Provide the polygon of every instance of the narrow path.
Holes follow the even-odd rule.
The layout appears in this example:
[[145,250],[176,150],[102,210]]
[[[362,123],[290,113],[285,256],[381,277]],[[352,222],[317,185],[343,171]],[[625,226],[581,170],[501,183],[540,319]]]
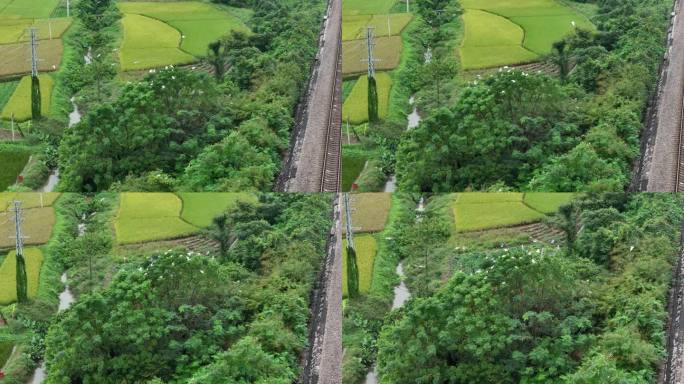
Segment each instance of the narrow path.
[[674,5],[667,40],[667,50],[662,64],[660,78],[645,118],[645,127],[642,134],[642,152],[639,160],[635,167],[632,183],[630,189],[637,191],[660,192],[671,192],[675,190],[676,175],[679,163],[678,157],[680,141],[680,133],[682,129],[682,102],[684,98],[684,19],[681,15],[682,1],[677,0]]

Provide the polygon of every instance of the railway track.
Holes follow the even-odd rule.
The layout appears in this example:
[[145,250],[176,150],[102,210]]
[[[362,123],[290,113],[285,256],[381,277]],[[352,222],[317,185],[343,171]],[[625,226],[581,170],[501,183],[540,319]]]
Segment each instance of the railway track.
[[676,176],[674,190],[676,192],[684,192],[684,100],[682,100],[682,110],[680,115],[679,130],[679,134],[677,146],[676,169]]
[[320,192],[339,192],[340,187],[341,165],[341,102],[340,98],[341,96],[342,78],[341,74],[342,64],[342,46],[341,39],[338,43],[338,55],[336,67],[334,75],[332,96],[330,102],[330,110],[326,135],[325,140],[325,147],[320,186]]

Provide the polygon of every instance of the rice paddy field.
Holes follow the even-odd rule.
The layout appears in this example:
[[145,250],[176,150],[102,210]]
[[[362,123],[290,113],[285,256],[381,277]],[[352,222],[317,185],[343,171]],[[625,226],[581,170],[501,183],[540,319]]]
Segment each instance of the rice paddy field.
[[[15,251],[11,251],[7,255],[0,266],[0,305],[6,305],[15,302],[17,298],[16,293],[16,255]],[[27,286],[29,299],[37,294],[39,283],[40,270],[43,262],[43,255],[40,249],[32,247],[28,247],[24,249],[24,254],[27,276]]]
[[[31,76],[23,76],[9,100],[2,109],[1,118],[8,121],[13,115],[15,121],[20,122],[31,119]],[[41,94],[41,109],[42,115],[49,115],[50,109],[52,91],[54,84],[53,78],[48,74],[39,74]]]
[[366,27],[372,27],[376,38],[399,35],[412,19],[413,15],[409,13],[395,13],[393,14],[355,15],[345,16],[343,22],[342,38],[344,41],[353,40],[361,40],[365,45]]
[[21,207],[24,209],[49,207],[54,205],[55,201],[60,197],[60,193],[54,192],[41,193],[27,192],[0,192],[0,212],[5,211],[12,201],[17,200],[21,202]]
[[[348,121],[352,124],[360,124],[368,121],[368,83],[367,76],[362,76],[356,82],[351,92],[343,104],[342,117],[343,121]],[[392,78],[387,72],[376,72],[376,80],[378,95],[378,114],[382,120],[388,114],[390,92],[392,85]]]
[[152,68],[167,65],[187,64],[196,61],[198,57],[205,56],[208,44],[233,30],[249,33],[249,29],[240,18],[245,16],[231,13],[229,9],[206,3],[205,2],[164,2],[162,6],[157,2],[121,2],[118,6],[125,16],[122,21],[124,36],[119,54],[122,70],[134,70]]
[[32,27],[37,28],[37,36],[39,40],[59,39],[66,31],[72,23],[72,19],[67,17],[43,19],[38,19],[28,18],[24,19],[4,18],[0,18],[0,44],[8,44],[20,42],[25,42],[30,40],[28,29]]
[[[400,62],[403,44],[401,36],[380,36],[376,35],[375,42],[374,56],[376,59],[375,66],[376,70],[381,71],[391,70],[396,68]],[[342,66],[343,76],[347,77],[351,75],[365,73],[367,72],[367,49],[365,40],[352,40],[343,42],[343,64]]]
[[52,14],[53,10],[57,7],[61,0],[0,0],[0,17],[4,18],[14,18],[18,19],[25,18],[47,18]]
[[[23,220],[22,229],[25,236],[24,244],[29,245],[39,245],[47,243],[51,237],[55,221],[55,213],[53,207],[46,207],[42,208],[23,209]],[[14,247],[16,241],[13,237],[15,233],[14,223],[12,221],[12,214],[6,210],[0,213],[0,249],[5,249]]]
[[594,29],[593,24],[584,14],[573,8],[556,0],[519,0],[515,1],[505,0],[462,0],[461,4],[465,11],[463,18],[465,26],[465,35],[460,50],[461,62],[464,70],[519,64],[535,61],[541,56],[551,52],[552,44],[571,33],[575,28]]
[[389,12],[392,7],[397,1],[395,0],[343,0],[342,4],[343,18],[352,15],[384,14]]
[[[385,227],[388,219],[391,206],[391,193],[355,193],[350,195],[350,200],[352,211],[352,228],[354,233],[375,232],[382,231]],[[343,231],[346,225],[345,215],[343,215]]]
[[132,244],[181,238],[195,234],[211,224],[212,219],[216,216],[241,202],[255,202],[257,199],[255,195],[244,193],[121,193],[119,197],[119,207],[114,223],[116,239],[119,244]]
[[[26,43],[22,43],[4,44],[0,45],[0,77],[18,75],[30,73],[31,69],[30,52]],[[63,51],[63,44],[61,39],[54,39],[52,40],[41,40],[38,45],[37,50],[40,61],[38,63],[38,71],[43,72],[55,71],[60,68]]]
[[528,194],[518,193],[460,193],[455,196],[452,205],[456,230],[463,232],[498,228],[532,223],[540,221],[549,214],[555,212],[560,206],[573,198],[573,194],[535,193]]
[[0,145],[0,164],[3,164],[0,168],[0,191],[6,190],[9,186],[13,185],[26,164],[31,154],[30,148],[22,146],[10,145]]
[[119,208],[114,224],[117,242],[121,244],[127,244],[158,240],[178,238],[190,235],[199,231],[201,229],[180,218],[184,202],[176,195],[171,193],[121,193],[120,197]]
[[560,206],[569,202],[577,195],[573,193],[531,193],[527,192],[524,196],[523,200],[525,204],[536,210],[546,214],[551,214],[557,211]]
[[[374,262],[377,251],[377,244],[374,236],[369,234],[357,236],[354,237],[354,243],[357,255],[357,265],[359,273],[359,289],[360,293],[368,293],[372,284]],[[346,247],[347,243],[345,239],[343,242],[343,265],[342,274],[343,296],[347,296],[347,254]]]
[[362,171],[368,159],[366,155],[362,152],[351,150],[352,146],[343,146],[342,169],[341,190],[346,192],[351,190],[352,185],[356,180]]

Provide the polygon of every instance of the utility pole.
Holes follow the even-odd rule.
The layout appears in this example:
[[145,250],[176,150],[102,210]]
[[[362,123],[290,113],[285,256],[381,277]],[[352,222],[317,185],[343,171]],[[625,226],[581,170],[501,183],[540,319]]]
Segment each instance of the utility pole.
[[37,29],[34,27],[29,28],[31,40],[31,59],[32,63],[31,70],[31,104],[32,118],[37,120],[41,115],[41,95],[38,74],[38,67],[37,40],[36,33]]
[[368,83],[368,121],[372,123],[378,121],[379,117],[378,106],[378,100],[377,85],[375,77],[375,61],[373,50],[375,45],[374,40],[374,27],[367,27],[366,37],[368,73],[367,77]]
[[[70,17],[70,0],[66,0],[66,13],[67,17]],[[407,1],[408,3],[408,0]]]
[[347,244],[346,248],[347,262],[347,293],[349,298],[354,298],[358,296],[359,292],[359,274],[356,253],[353,238],[353,231],[351,211],[349,193],[344,193],[344,199],[346,223],[346,234]]
[[409,0],[406,0],[406,12],[408,13],[410,12],[409,5]]
[[14,112],[12,112],[11,115],[11,127],[12,137],[12,141],[15,141],[15,137],[14,122]]
[[388,37],[391,37],[391,23],[390,14],[388,14],[387,17],[388,34]]
[[37,62],[38,64],[37,46],[37,42],[36,33],[37,29],[34,27],[29,28],[30,37],[31,59],[32,66],[31,69],[31,76],[34,77],[38,75],[38,69]]
[[21,202],[14,200],[12,210],[14,213],[15,230],[16,266],[16,285],[17,303],[24,303],[28,301],[26,266],[23,251],[23,236],[21,226],[22,221]]
[[373,50],[375,45],[374,40],[374,27],[367,27],[366,36],[367,55],[368,73],[368,78],[375,78],[375,68],[374,64],[375,60]]

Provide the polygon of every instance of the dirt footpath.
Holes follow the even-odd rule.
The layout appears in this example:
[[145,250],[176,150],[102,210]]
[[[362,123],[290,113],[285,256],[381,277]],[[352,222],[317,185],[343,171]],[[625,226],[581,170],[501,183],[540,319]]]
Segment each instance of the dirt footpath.
[[[653,192],[671,192],[675,190],[679,138],[681,126],[682,104],[684,97],[684,16],[681,12],[683,2],[681,0],[676,3],[674,8],[675,14],[672,19],[672,26],[668,35],[668,47],[661,77],[661,87],[657,96],[657,108],[652,121],[647,121],[647,129],[645,133],[647,142],[643,151],[641,170],[636,181],[638,190]],[[654,132],[649,132],[648,125],[655,123]]]

